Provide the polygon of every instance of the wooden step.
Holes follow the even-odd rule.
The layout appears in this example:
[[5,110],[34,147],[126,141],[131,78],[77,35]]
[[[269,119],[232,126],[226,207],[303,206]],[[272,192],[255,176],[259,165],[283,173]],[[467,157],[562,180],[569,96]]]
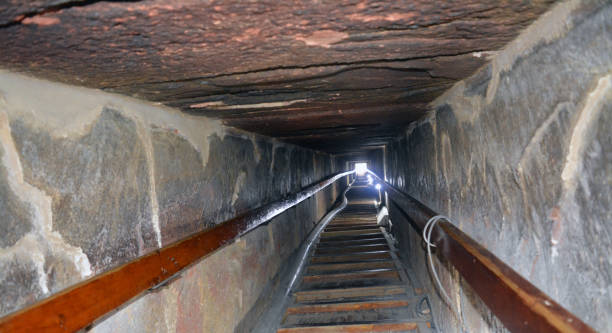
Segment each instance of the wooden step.
[[329,226],[335,226],[356,225],[369,225],[377,223],[376,216],[374,215],[375,216],[370,216],[363,218],[337,218],[332,221],[327,225]]
[[325,231],[337,231],[344,230],[365,229],[376,229],[380,228],[380,226],[376,224],[366,225],[367,224],[358,225],[360,224],[352,225],[349,224],[345,225],[328,225],[325,229]]
[[410,305],[410,301],[407,299],[391,299],[387,300],[378,300],[359,302],[328,303],[323,304],[301,305],[292,306],[287,309],[286,314],[316,313],[325,312],[352,311],[376,309],[381,308],[404,307]]
[[331,274],[307,275],[303,277],[303,282],[306,283],[325,282],[334,281],[343,281],[363,279],[400,279],[399,275],[395,268],[384,268],[382,269],[374,269],[362,271],[351,272],[347,272]]
[[317,248],[314,255],[323,255],[335,254],[358,253],[362,252],[383,251],[389,251],[390,249],[387,244],[375,244],[373,245],[361,245],[357,246],[335,247],[329,247]]
[[365,262],[349,263],[327,264],[323,264],[311,265],[306,268],[306,274],[312,275],[313,274],[330,273],[344,271],[346,272],[353,271],[382,268],[394,268],[395,266],[393,261],[380,261],[376,262]]
[[376,221],[376,216],[371,216],[373,217],[362,218],[340,219],[336,219],[329,223],[328,226],[337,226],[358,225],[370,225],[375,224],[379,221]]
[[368,230],[375,231],[380,229],[380,226],[376,225],[365,225],[363,226],[351,225],[349,226],[327,226],[324,230],[323,232],[341,231],[358,230]]
[[378,229],[354,229],[352,230],[327,231],[322,232],[320,236],[321,238],[322,239],[336,237],[347,236],[351,236],[374,235],[382,235],[381,231]]
[[310,263],[314,264],[317,263],[331,263],[354,262],[368,261],[379,260],[387,260],[392,258],[389,251],[374,251],[376,252],[360,253],[356,254],[336,255],[324,255],[316,256],[312,257]]
[[376,223],[376,211],[373,205],[350,205],[324,229],[313,252],[298,289],[292,293],[293,298],[284,315],[279,332],[431,332],[431,315],[423,314],[420,309],[423,296],[414,296],[406,275],[391,248],[382,228]]
[[413,309],[407,301],[406,305],[394,307],[368,308],[352,310],[328,312],[311,312],[290,314],[286,315],[282,323],[281,327],[288,327],[310,325],[329,325],[333,324],[337,325],[368,322],[400,322],[406,320],[416,320]]
[[381,244],[387,244],[387,242],[383,235],[382,237],[377,237],[361,239],[347,240],[335,240],[321,241],[318,243],[317,248],[332,247],[356,246],[358,245]]
[[322,325],[318,326],[308,326],[300,327],[282,328],[277,331],[279,333],[311,333],[320,332],[325,333],[325,332],[348,333],[375,332],[391,332],[414,331],[418,329],[418,325],[413,322],[406,322],[402,323],[368,323],[360,324],[338,325],[334,325],[326,326]]
[[398,284],[394,285],[379,286],[355,288],[331,289],[327,289],[303,291],[298,291],[294,293],[295,301],[298,303],[308,303],[333,302],[358,300],[366,298],[379,298],[398,295],[407,295],[407,286]]
[[401,280],[399,273],[395,270],[377,270],[371,271],[348,273],[328,274],[305,276],[300,287],[303,290],[349,288],[388,285],[400,284]]
[[338,241],[351,240],[366,239],[384,237],[381,231],[375,231],[374,232],[370,232],[358,234],[343,234],[345,235],[340,234],[330,235],[321,235],[320,240],[324,242],[331,241]]

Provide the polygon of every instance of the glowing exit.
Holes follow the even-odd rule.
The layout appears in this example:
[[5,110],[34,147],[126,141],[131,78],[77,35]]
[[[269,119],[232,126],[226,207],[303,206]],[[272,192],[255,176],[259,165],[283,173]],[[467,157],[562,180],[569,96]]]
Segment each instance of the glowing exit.
[[362,176],[366,173],[368,169],[367,167],[367,163],[355,163],[355,169],[354,169],[357,176]]

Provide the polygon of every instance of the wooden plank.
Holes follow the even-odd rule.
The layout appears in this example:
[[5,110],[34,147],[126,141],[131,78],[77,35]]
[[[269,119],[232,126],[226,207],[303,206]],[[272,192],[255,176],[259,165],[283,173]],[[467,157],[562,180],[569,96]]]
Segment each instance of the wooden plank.
[[375,251],[377,252],[362,253],[345,255],[331,256],[316,256],[311,259],[311,263],[328,263],[351,262],[371,260],[391,259],[391,254],[387,251]]
[[336,220],[331,223],[330,222],[330,226],[344,226],[351,225],[349,226],[358,225],[363,225],[368,226],[376,224],[377,222],[375,218],[369,217],[371,218],[364,218],[358,219],[354,218],[348,219],[340,219]]
[[329,231],[325,231],[320,235],[321,239],[333,238],[333,237],[356,236],[360,236],[369,235],[371,236],[380,235],[381,233],[379,229],[357,229],[355,230],[351,230]]
[[72,332],[84,328],[97,319],[151,288],[170,278],[179,272],[222,247],[231,243],[237,238],[322,190],[352,171],[337,174],[283,199],[250,211],[216,226],[125,264],[113,270],[93,277],[17,312],[8,315],[0,319],[0,332]]
[[362,279],[400,279],[398,272],[394,269],[379,269],[381,270],[376,270],[356,272],[340,273],[334,274],[312,275],[306,275],[303,279],[304,283],[328,282],[331,281],[342,281]]
[[394,261],[381,261],[379,262],[368,262],[348,263],[330,264],[314,265],[308,266],[306,272],[309,273],[320,273],[332,271],[340,271],[363,270],[381,268],[394,268]]
[[363,239],[377,238],[383,237],[382,233],[379,231],[375,233],[366,233],[358,235],[347,235],[333,236],[321,237],[320,240],[321,242],[336,241],[352,240]]
[[325,241],[321,240],[316,248],[326,248],[330,247],[349,246],[367,245],[374,244],[387,244],[384,235],[380,237],[361,239],[357,239],[335,240],[331,240]]
[[346,224],[348,225],[328,225],[325,229],[325,231],[339,231],[344,230],[365,229],[372,229],[377,230],[380,226],[376,224],[372,224],[370,225],[366,224],[356,225]]
[[317,248],[314,255],[335,254],[340,254],[355,253],[376,251],[385,250],[389,250],[388,245],[384,244],[377,244],[373,245],[365,245],[345,247],[331,247]]
[[400,323],[410,321],[418,321],[423,320],[416,317],[416,315],[412,310],[413,307],[388,307],[351,311],[323,312],[287,314],[284,318],[280,328],[301,327],[324,326],[353,325],[355,324],[374,323],[378,324],[389,323]]
[[333,301],[344,299],[350,299],[368,297],[379,297],[395,295],[401,295],[406,294],[407,290],[405,285],[392,285],[390,286],[375,286],[371,287],[349,288],[327,289],[303,291],[298,291],[294,293],[295,298],[298,303],[314,302]]
[[358,324],[344,325],[322,326],[297,327],[287,328],[282,328],[277,331],[279,333],[306,333],[327,332],[350,333],[373,332],[385,332],[406,331],[418,329],[418,325],[413,322],[406,322],[404,323],[380,323]]
[[49,298],[37,303],[30,307],[3,318],[0,324],[0,332],[71,332],[83,328],[101,316],[120,306],[127,301],[162,282],[200,258],[211,253],[225,244],[241,231],[241,224],[224,223],[213,229],[196,235],[188,239],[152,253],[115,269],[82,282]]
[[488,251],[451,224],[446,222],[441,222],[440,226],[444,231],[444,235],[440,242],[442,249],[442,255],[451,261],[455,267],[485,303],[500,319],[508,329],[514,332],[595,332],[593,329],[562,307]]
[[403,299],[404,300],[386,300],[376,301],[356,302],[321,304],[294,306],[288,308],[286,312],[288,314],[315,313],[326,312],[351,311],[355,311],[375,309],[383,308],[402,307],[408,306],[411,303],[407,300]]
[[[517,332],[596,332],[592,328],[560,305],[520,275],[489,251],[453,225],[445,221],[440,221],[432,233],[432,241],[437,247],[437,255],[443,255],[460,272],[463,277],[491,310],[510,331]],[[371,173],[381,183],[396,207],[408,217],[413,228],[420,234],[428,220],[438,214],[430,208],[378,178],[375,174]]]

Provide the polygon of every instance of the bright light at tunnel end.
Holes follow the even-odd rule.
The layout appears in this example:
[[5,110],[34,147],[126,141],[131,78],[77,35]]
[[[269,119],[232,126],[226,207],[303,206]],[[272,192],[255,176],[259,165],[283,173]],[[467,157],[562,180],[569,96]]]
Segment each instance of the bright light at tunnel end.
[[357,176],[363,176],[367,171],[367,163],[355,163],[355,169],[354,169]]

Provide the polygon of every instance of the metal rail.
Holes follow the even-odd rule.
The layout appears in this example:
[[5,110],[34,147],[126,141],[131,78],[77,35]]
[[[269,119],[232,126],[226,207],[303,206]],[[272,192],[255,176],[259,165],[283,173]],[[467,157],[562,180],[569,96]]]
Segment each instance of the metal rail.
[[[443,256],[451,263],[491,310],[511,332],[536,332],[540,333],[553,332],[596,332],[591,327],[557,303],[490,252],[452,224],[441,220],[433,230],[431,240],[436,246],[437,254]],[[402,192],[378,177],[375,173],[369,172],[382,186],[392,201],[406,214],[413,228],[421,235],[427,221],[438,214],[434,211],[414,198]]]
[[314,245],[323,230],[335,216],[343,210],[348,204],[348,200],[346,194],[352,187],[352,183],[349,183],[337,200],[330,211],[325,215],[321,219],[300,246],[296,253],[295,257],[286,264],[289,266],[287,270],[288,274],[281,278],[278,289],[283,292],[277,292],[270,302],[271,306],[259,317],[257,323],[250,333],[262,333],[276,331],[283,318],[284,314],[290,294],[296,286],[295,284],[303,274],[303,270],[307,263],[308,258],[312,251]]
[[91,278],[26,308],[0,319],[0,332],[72,332],[86,327],[98,319],[148,290],[165,283],[185,269],[224,246],[228,245],[238,238],[312,196],[343,177],[353,173],[353,170],[336,174],[283,199],[252,210],[209,229],[195,234],[173,244],[136,259],[117,268]]

